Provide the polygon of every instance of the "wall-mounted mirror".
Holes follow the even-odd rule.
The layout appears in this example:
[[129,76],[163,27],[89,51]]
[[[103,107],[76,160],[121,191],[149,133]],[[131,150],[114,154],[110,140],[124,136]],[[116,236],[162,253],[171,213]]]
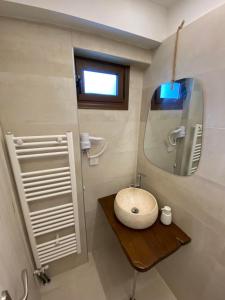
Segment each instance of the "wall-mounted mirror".
[[146,125],[144,144],[144,151],[146,156],[153,164],[170,173],[183,176],[191,175],[197,170],[200,159],[202,147],[203,119],[203,92],[200,84],[196,79],[190,78],[178,80],[173,83],[170,82],[161,84],[155,91],[152,97]]

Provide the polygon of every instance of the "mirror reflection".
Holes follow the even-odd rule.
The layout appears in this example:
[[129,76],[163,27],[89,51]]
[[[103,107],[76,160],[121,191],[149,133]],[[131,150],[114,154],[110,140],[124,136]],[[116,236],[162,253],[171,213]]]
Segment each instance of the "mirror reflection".
[[153,94],[148,115],[146,126],[144,144],[144,151],[146,156],[153,164],[170,173],[183,176],[191,175],[197,170],[201,155],[202,147],[203,119],[203,93],[200,84],[196,79],[190,78],[186,78],[172,82],[162,83]]

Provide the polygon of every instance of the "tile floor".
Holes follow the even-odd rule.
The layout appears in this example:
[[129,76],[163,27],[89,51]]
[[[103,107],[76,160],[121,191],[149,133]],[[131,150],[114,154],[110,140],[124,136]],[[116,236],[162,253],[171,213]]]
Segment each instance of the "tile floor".
[[[128,300],[131,281],[125,282],[123,287],[115,283],[115,292],[110,294],[105,292],[101,282],[100,277],[93,258],[91,254],[89,257],[89,262],[74,269],[61,274],[54,277],[51,284],[49,286],[42,288],[41,292],[42,296],[42,300],[112,300]],[[144,274],[140,274],[138,279],[137,292],[136,296],[137,300],[176,300],[176,299],[158,273],[155,268]],[[111,290],[113,290],[113,282],[112,286]],[[109,273],[112,270],[108,270]]]

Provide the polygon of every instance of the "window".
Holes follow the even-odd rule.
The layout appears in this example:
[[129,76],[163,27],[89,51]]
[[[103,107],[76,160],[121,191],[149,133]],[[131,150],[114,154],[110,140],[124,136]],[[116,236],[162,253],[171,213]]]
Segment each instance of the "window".
[[79,57],[75,57],[76,75],[77,96],[78,102],[78,108],[101,109],[110,109],[127,110],[128,108],[129,75],[129,66],[125,66],[101,61],[95,60]]

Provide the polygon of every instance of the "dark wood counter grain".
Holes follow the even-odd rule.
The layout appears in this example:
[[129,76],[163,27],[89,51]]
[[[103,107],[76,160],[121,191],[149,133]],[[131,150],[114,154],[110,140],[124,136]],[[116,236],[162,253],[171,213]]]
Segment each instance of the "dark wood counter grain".
[[114,200],[116,195],[111,195],[98,200],[103,209],[108,221],[116,235],[127,257],[133,268],[140,272],[144,272],[147,271],[160,261],[168,256],[177,250],[183,245],[187,244],[191,241],[190,237],[181,230],[178,226],[173,223],[169,226],[162,225],[158,219],[155,224],[149,228],[142,230],[137,230],[131,229],[125,226],[119,222],[114,213]]

